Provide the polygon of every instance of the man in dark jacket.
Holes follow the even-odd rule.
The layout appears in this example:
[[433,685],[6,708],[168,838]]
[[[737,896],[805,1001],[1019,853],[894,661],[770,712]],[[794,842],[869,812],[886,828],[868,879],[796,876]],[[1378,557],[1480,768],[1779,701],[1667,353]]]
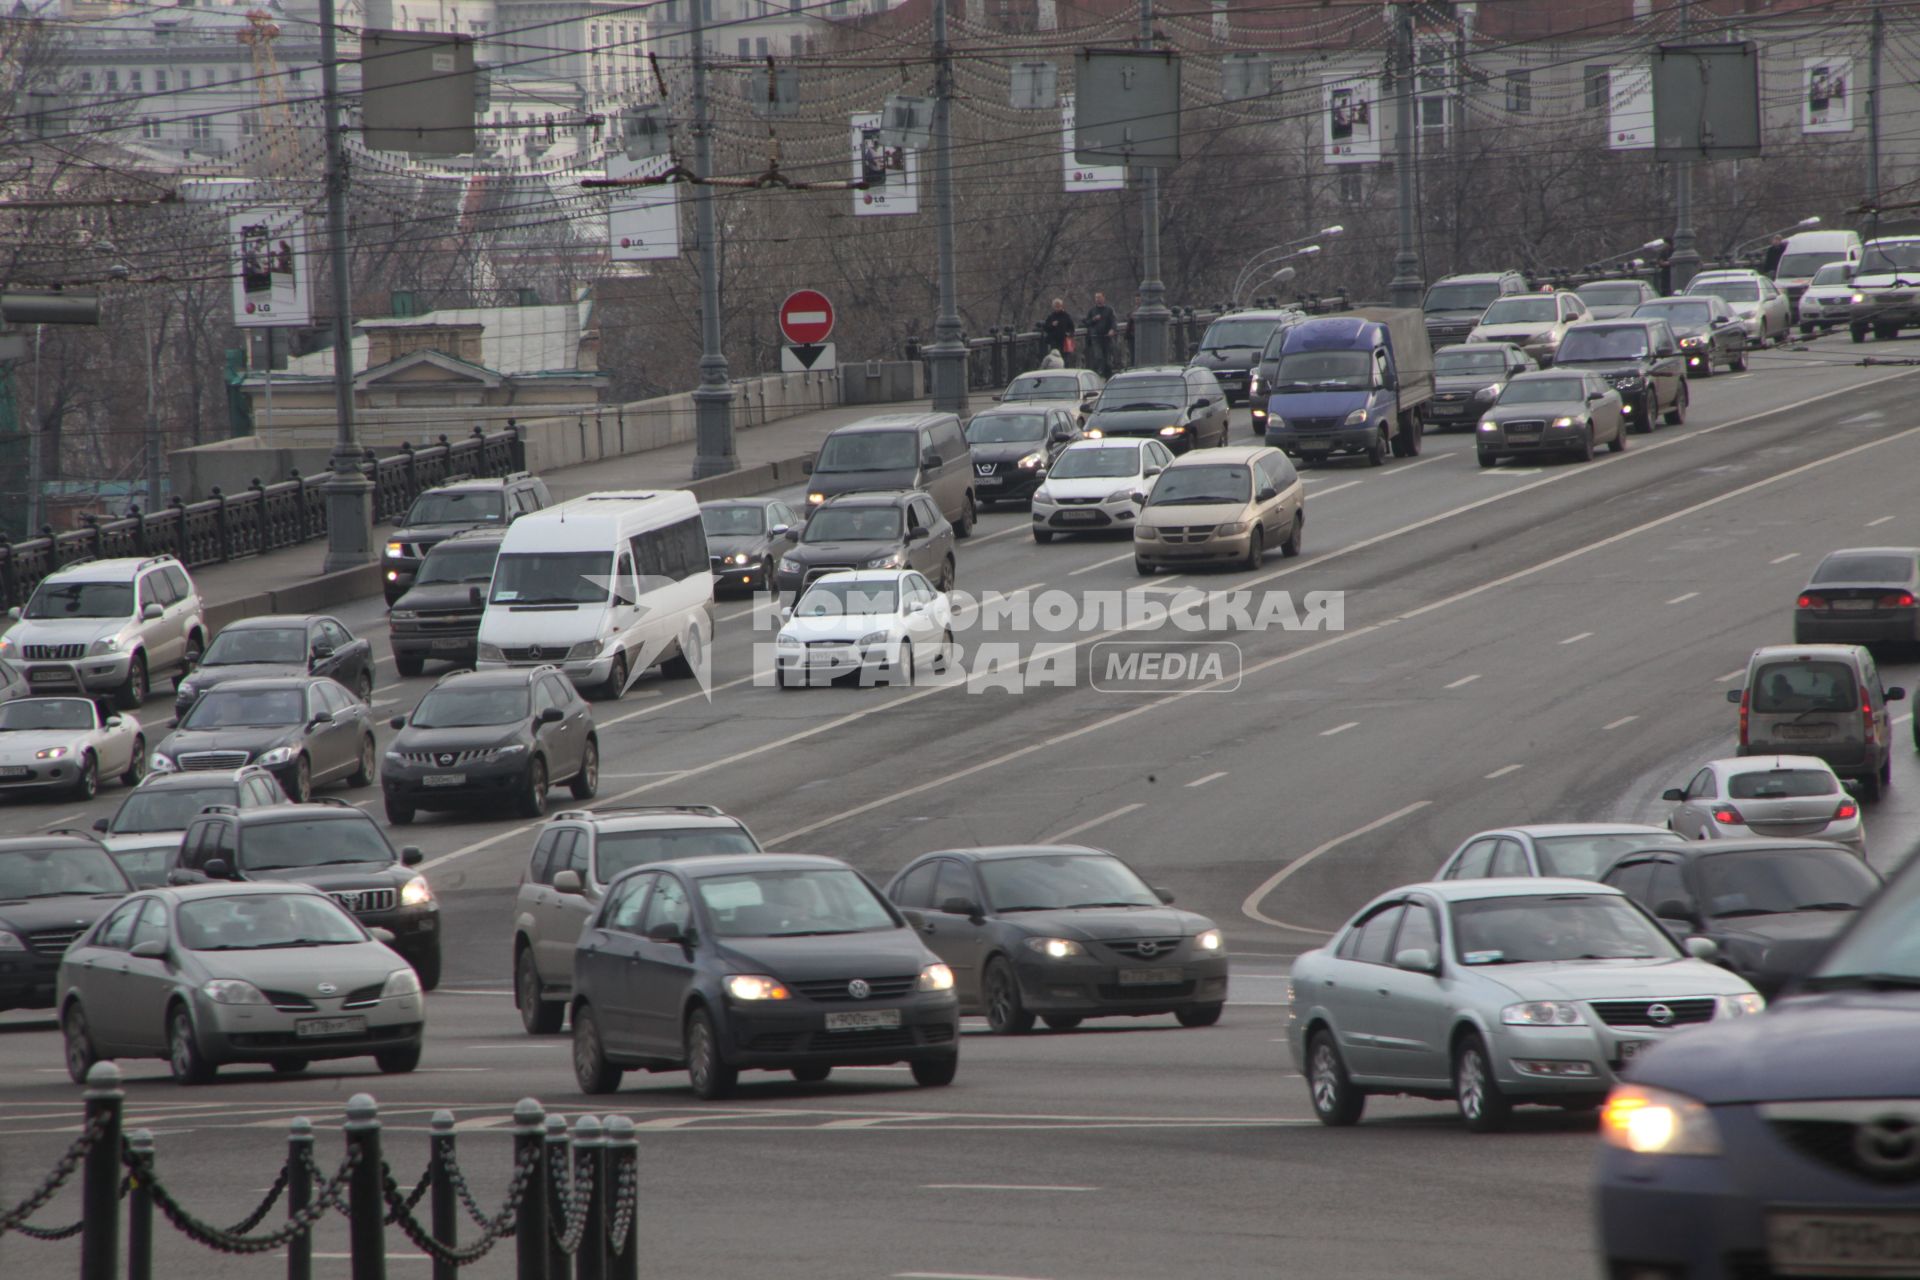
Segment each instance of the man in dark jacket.
[[1089,342],[1088,367],[1104,378],[1112,376],[1114,359],[1114,341],[1117,330],[1117,319],[1103,292],[1095,292],[1094,304],[1086,316],[1085,323]]
[[1774,277],[1785,251],[1786,243],[1783,238],[1775,237],[1765,251],[1762,264],[1762,273],[1770,279]]
[[1074,319],[1065,308],[1063,298],[1054,298],[1051,311],[1043,323],[1042,329],[1048,350],[1060,353],[1065,363],[1072,363],[1065,358],[1070,354],[1070,345],[1076,326]]

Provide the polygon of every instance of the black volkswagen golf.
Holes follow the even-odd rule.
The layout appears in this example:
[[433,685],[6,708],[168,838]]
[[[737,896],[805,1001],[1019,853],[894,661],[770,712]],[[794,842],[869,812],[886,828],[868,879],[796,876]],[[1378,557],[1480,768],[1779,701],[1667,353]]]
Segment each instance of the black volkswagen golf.
[[918,934],[864,877],[839,860],[820,856],[734,854],[651,864],[624,873],[613,882],[581,936],[574,956],[573,1059],[578,1086],[588,1095],[613,1092],[627,1070],[688,1071],[694,1092],[707,1100],[730,1096],[743,1069],[787,1071],[799,1082],[822,1082],[835,1066],[907,1062],[918,1085],[951,1084],[958,1066],[958,1011],[952,972],[922,945]]

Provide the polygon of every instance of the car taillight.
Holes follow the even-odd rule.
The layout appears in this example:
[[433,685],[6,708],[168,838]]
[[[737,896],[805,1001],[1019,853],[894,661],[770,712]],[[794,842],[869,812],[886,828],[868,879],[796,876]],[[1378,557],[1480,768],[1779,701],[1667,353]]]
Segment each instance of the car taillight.
[[1739,709],[1738,741],[1741,746],[1749,745],[1749,693],[1743,692],[1740,700]]
[[1715,806],[1712,812],[1712,816],[1715,821],[1723,825],[1742,825],[1744,820],[1738,810],[1730,805]]
[[1822,596],[1811,594],[1803,594],[1798,599],[1798,607],[1802,609],[1819,609],[1827,607],[1827,600]]
[[1870,700],[1863,695],[1863,701],[1861,710],[1863,718],[1863,729],[1865,741],[1870,744],[1877,742],[1877,734],[1875,718]]
[[1881,596],[1877,602],[1880,608],[1899,608],[1912,607],[1915,602],[1915,596],[1910,592],[1899,592]]
[[1849,820],[1857,817],[1858,811],[1857,804],[1850,800],[1842,800],[1838,806],[1833,816],[1833,820]]

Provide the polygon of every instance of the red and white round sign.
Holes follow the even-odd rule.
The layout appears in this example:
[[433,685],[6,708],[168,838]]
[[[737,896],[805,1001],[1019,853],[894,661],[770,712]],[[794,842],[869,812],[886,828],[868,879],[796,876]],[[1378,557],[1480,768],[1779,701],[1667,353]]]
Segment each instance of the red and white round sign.
[[831,333],[835,318],[832,305],[825,295],[815,290],[806,289],[793,292],[784,301],[779,309],[778,320],[781,331],[790,343],[800,346],[814,345],[823,342]]

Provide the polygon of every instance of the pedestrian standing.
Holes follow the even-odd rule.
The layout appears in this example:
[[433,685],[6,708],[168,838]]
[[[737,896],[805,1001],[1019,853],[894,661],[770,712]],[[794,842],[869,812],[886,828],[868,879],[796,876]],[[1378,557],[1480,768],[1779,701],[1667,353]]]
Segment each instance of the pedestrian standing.
[[1063,298],[1054,298],[1052,305],[1052,310],[1043,323],[1042,328],[1047,349],[1062,355],[1063,364],[1071,363],[1065,359],[1073,353],[1073,337],[1076,326],[1074,319],[1066,309]]
[[1785,239],[1775,236],[1767,249],[1763,258],[1762,273],[1770,279],[1774,277],[1785,251],[1786,245]]
[[1112,377],[1114,361],[1114,343],[1118,325],[1117,318],[1103,292],[1095,292],[1092,307],[1084,320],[1088,336],[1088,367],[1104,377]]

